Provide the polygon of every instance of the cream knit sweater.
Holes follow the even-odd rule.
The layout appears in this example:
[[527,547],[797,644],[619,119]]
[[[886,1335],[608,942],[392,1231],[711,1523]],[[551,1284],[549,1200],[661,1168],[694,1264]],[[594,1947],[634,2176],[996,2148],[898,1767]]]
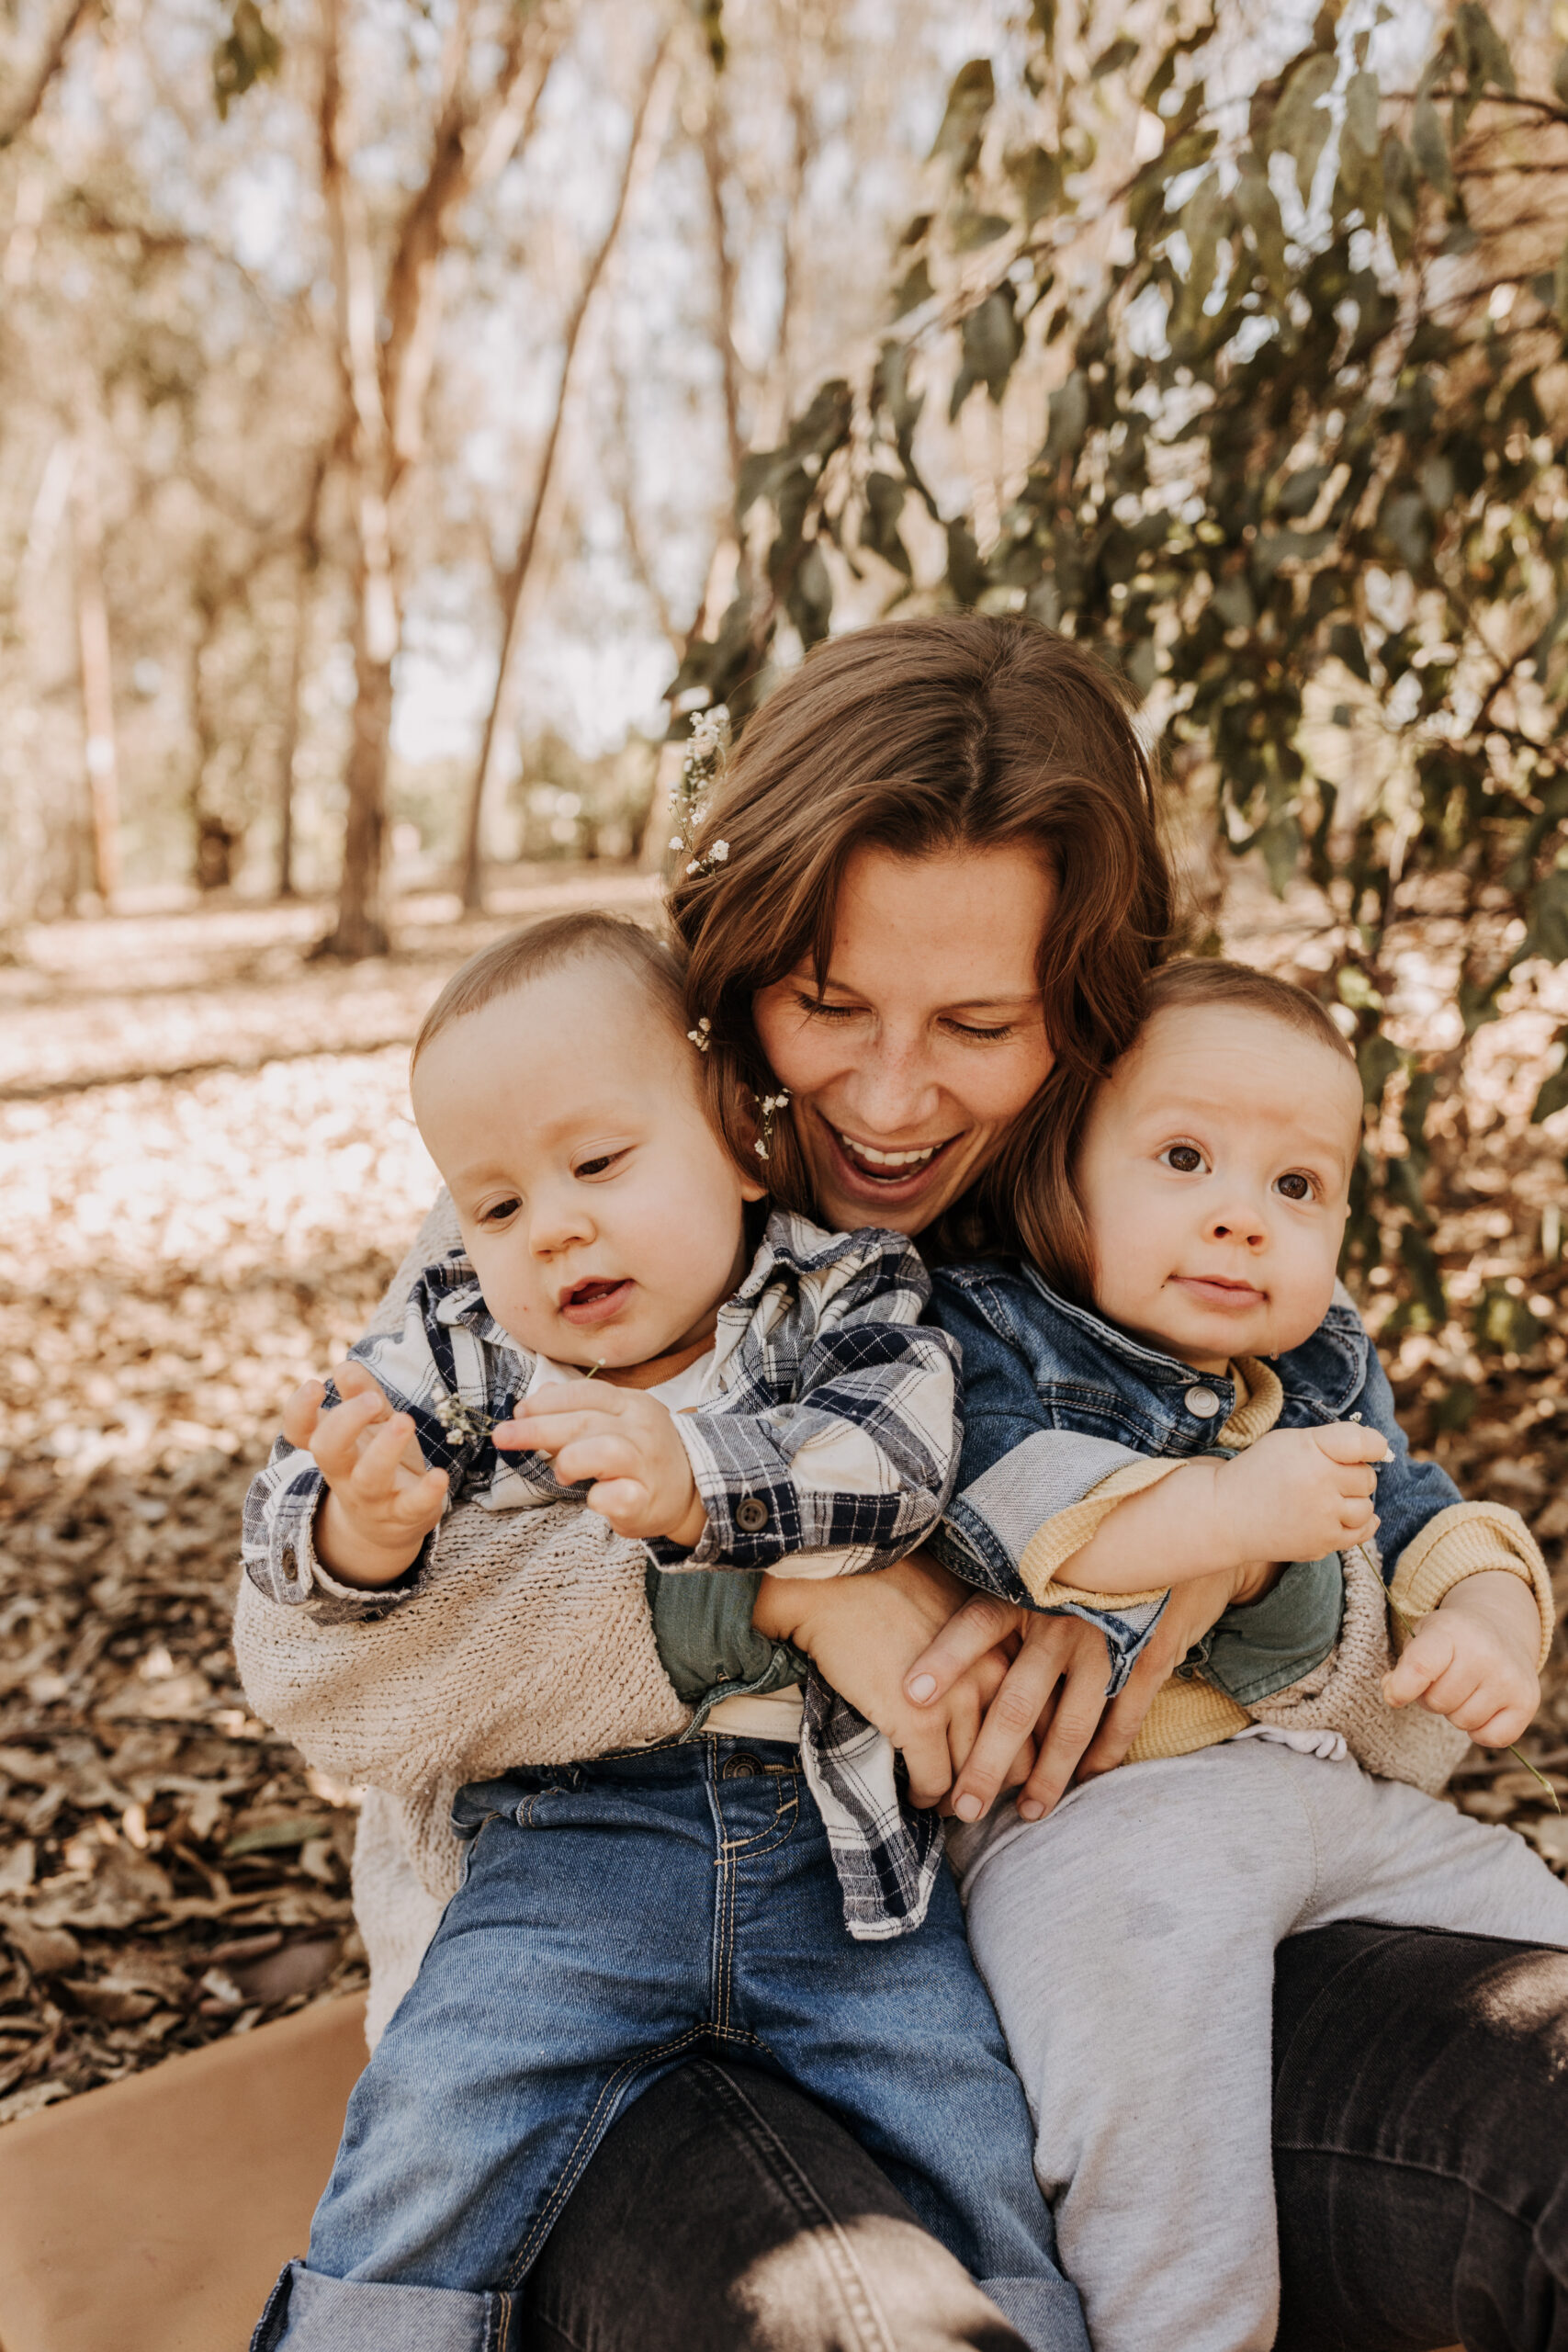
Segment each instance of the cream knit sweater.
[[[459,1786],[521,1765],[561,1762],[678,1736],[691,1719],[660,1664],[646,1593],[644,1547],[614,1533],[604,1520],[570,1504],[497,1515],[471,1502],[446,1521],[423,1586],[381,1621],[320,1623],[307,1605],[282,1608],[241,1578],[234,1645],[250,1703],[322,1770],[366,1789],[355,1854],[353,1901],[371,1966],[367,2036],[373,2046],[408,1986],[459,1877],[462,1849],[448,1818]],[[417,1272],[457,1242],[456,1221],[443,1194],[386,1294],[376,1324],[395,1323]]]

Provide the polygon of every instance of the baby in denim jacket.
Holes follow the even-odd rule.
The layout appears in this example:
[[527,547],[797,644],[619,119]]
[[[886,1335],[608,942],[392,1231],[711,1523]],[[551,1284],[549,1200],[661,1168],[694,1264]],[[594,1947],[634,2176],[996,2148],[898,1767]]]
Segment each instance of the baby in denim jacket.
[[1158,2341],[1192,2352],[1262,2352],[1274,2342],[1279,2290],[1269,2129],[1272,1951],[1287,1934],[1348,1917],[1568,1945],[1568,1894],[1515,1834],[1466,1820],[1434,1796],[1470,1738],[1505,1746],[1531,1720],[1552,1625],[1551,1590],[1537,1547],[1515,1512],[1464,1500],[1436,1465],[1411,1461],[1375,1351],[1335,1275],[1360,1135],[1362,1093],[1351,1052],[1313,997],[1244,967],[1193,960],[1154,974],[1141,1036],[1100,1086],[1075,1140],[1053,1266],[960,1266],[937,1275],[936,1313],[964,1349],[966,1419],[958,1488],[933,1548],[964,1577],[1033,1606],[1094,1617],[1121,1611],[1136,1638],[1119,1654],[1115,1688],[1172,1584],[1222,1568],[1238,1575],[1241,1600],[1158,1694],[1124,1768],[1071,1791],[1047,1820],[1008,1809],[953,1839],[976,1957],[991,1986],[1037,2122],[1036,2162],[1097,2352],[1143,2352]]
[[[950,1488],[957,1438],[955,1350],[922,1316],[930,1284],[911,1245],[886,1231],[833,1235],[776,1210],[759,1237],[765,1158],[739,1161],[722,1136],[674,956],[632,924],[591,914],[557,919],[487,951],[448,984],[414,1047],[413,1107],[455,1201],[464,1247],[416,1281],[401,1326],[364,1340],[331,1391],[304,1392],[246,1510],[247,1570],[283,1606],[316,1591],[337,1611],[362,1604],[367,1676],[385,1619],[426,1575],[447,1508],[461,1496],[558,1522],[539,1612],[616,1541],[645,1546],[655,1588],[719,1570],[750,1594],[754,1574],[839,1576],[898,1559],[932,1526]],[[886,1740],[812,1678],[803,1699],[768,1679],[710,1706],[674,1741],[598,1745],[564,1764],[520,1722],[509,1769],[458,1789],[452,1820],[470,1841],[464,1877],[351,2099],[342,2150],[313,2222],[308,2261],[285,2269],[254,2336],[255,2352],[336,2352],[348,2342],[442,2346],[510,2342],[514,2296],[597,2143],[628,2100],[706,2044],[744,2052],[829,2101],[1036,2352],[1089,2352],[1077,2298],[1055,2265],[1051,2219],[1032,2174],[1029,2113],[970,1956],[935,1817],[902,1804]]]

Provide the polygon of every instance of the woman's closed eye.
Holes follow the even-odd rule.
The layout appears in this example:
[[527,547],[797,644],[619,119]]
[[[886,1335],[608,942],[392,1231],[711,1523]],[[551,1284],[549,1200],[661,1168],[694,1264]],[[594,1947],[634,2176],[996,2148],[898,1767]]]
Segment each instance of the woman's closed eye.
[[1205,1155],[1200,1148],[1189,1142],[1178,1141],[1165,1147],[1158,1154],[1158,1162],[1177,1172],[1186,1174],[1207,1171],[1208,1165]]

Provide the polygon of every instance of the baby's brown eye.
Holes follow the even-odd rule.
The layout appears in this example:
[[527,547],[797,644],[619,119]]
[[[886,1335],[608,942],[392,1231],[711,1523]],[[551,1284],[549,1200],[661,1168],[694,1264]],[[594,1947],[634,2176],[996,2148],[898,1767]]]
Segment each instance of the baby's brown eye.
[[516,1196],[508,1196],[487,1208],[483,1214],[483,1222],[488,1223],[503,1223],[517,1213],[520,1204]]
[[1202,1155],[1197,1148],[1183,1143],[1168,1148],[1162,1157],[1166,1163],[1179,1173],[1198,1172],[1203,1166]]
[[1278,1188],[1283,1196],[1293,1201],[1309,1200],[1313,1194],[1313,1187],[1311,1180],[1298,1171],[1283,1175],[1278,1182]]

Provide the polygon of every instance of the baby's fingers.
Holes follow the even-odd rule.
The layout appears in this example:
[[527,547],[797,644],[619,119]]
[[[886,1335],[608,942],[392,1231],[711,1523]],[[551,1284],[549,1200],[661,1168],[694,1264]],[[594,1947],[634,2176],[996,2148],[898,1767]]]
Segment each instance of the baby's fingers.
[[1424,1624],[1411,1640],[1394,1667],[1382,1679],[1382,1691],[1386,1703],[1396,1709],[1423,1698],[1453,1666],[1455,1651],[1451,1635],[1438,1623]]
[[1313,1433],[1317,1446],[1331,1460],[1343,1464],[1382,1462],[1392,1458],[1391,1448],[1378,1431],[1359,1423],[1343,1422],[1327,1425]]
[[321,1381],[313,1379],[301,1385],[289,1397],[283,1410],[283,1432],[291,1445],[301,1450],[309,1450],[320,1420],[326,1393],[324,1385]]
[[[371,1389],[321,1414],[311,1434],[310,1450],[329,1483],[341,1484],[350,1478],[362,1456],[362,1446],[367,1431],[378,1422],[391,1428],[385,1399],[373,1384]],[[403,1418],[394,1453],[400,1450],[412,1430],[412,1423]]]
[[649,1490],[641,1481],[628,1476],[603,1479],[591,1486],[585,1498],[587,1506],[607,1520],[617,1532],[633,1537],[642,1534],[650,1508]]

